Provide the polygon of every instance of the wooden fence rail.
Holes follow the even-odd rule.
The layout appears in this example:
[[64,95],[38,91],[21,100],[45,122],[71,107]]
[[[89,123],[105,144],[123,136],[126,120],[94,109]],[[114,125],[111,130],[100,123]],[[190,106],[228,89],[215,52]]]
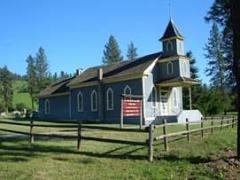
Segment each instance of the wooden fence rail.
[[[63,138],[66,139],[77,139],[77,150],[80,151],[81,145],[82,140],[99,141],[97,142],[113,143],[122,144],[148,146],[148,160],[153,162],[154,152],[154,145],[159,141],[163,141],[165,151],[169,151],[169,138],[176,137],[182,137],[186,136],[189,143],[191,141],[191,137],[193,133],[201,133],[201,139],[205,138],[204,137],[204,132],[210,131],[211,134],[213,134],[215,129],[220,128],[221,131],[225,127],[230,127],[234,128],[236,123],[236,119],[233,115],[232,117],[221,117],[205,118],[198,122],[190,122],[187,118],[185,125],[185,130],[177,132],[169,132],[167,128],[176,125],[180,125],[177,123],[167,123],[166,118],[161,125],[157,125],[151,124],[145,128],[140,129],[136,128],[121,128],[111,127],[96,125],[91,125],[83,124],[79,121],[75,121],[78,123],[68,124],[37,124],[32,120],[27,123],[13,122],[8,121],[0,120],[0,124],[5,124],[21,126],[27,126],[30,128],[29,132],[22,132],[22,131],[0,128],[0,131],[12,133],[21,134],[28,136],[30,143],[34,143],[35,137]],[[148,139],[141,141],[136,141],[116,139],[97,137],[83,136],[83,129],[92,129],[108,131],[132,132],[139,133],[148,133]],[[43,133],[34,133],[34,127],[62,128],[69,128],[76,132],[76,135],[70,135]],[[162,135],[157,135],[157,131],[155,134],[155,129],[159,129],[157,128],[162,128]],[[197,125],[200,124],[199,128],[193,129],[190,127],[193,125]]]

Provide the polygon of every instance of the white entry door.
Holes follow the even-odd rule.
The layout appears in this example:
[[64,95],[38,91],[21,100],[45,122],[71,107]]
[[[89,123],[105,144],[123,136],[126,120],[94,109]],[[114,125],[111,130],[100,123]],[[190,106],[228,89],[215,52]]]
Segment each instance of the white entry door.
[[160,90],[160,111],[161,115],[168,115],[168,91],[164,90]]

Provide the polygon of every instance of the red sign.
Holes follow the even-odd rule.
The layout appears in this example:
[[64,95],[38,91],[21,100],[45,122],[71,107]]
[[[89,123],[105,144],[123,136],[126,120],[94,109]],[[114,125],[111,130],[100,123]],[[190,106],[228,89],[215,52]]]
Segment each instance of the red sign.
[[141,100],[128,99],[124,99],[123,102],[123,116],[129,116],[127,117],[135,116],[133,117],[140,116],[141,116],[141,112],[142,104]]

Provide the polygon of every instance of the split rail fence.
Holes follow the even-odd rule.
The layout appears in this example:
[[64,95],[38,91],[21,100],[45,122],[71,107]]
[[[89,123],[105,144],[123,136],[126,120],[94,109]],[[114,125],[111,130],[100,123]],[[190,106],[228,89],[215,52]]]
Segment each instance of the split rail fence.
[[[223,117],[208,117],[203,119],[199,122],[190,122],[186,118],[186,123],[181,125],[186,130],[175,132],[168,132],[169,127],[175,125],[180,125],[176,123],[169,123],[164,119],[161,125],[157,125],[151,124],[146,127],[141,129],[133,128],[120,128],[104,126],[95,125],[83,124],[79,121],[73,122],[65,122],[69,124],[62,123],[52,124],[35,124],[39,121],[35,121],[31,120],[29,123],[25,123],[13,121],[0,120],[0,124],[14,125],[19,126],[25,126],[30,127],[29,132],[24,132],[16,130],[12,130],[5,128],[0,127],[0,131],[5,132],[17,134],[22,134],[28,136],[30,143],[34,143],[34,138],[37,137],[60,138],[67,139],[73,139],[77,140],[76,147],[77,145],[77,150],[81,151],[80,150],[82,140],[86,140],[103,142],[112,143],[122,144],[135,145],[146,146],[148,149],[148,160],[152,162],[154,155],[154,146],[158,144],[158,142],[163,142],[165,152],[169,150],[169,142],[179,137],[182,138],[186,137],[190,143],[192,134],[196,133],[200,133],[201,140],[204,138],[204,133],[214,133],[215,129],[219,128],[221,130],[225,127],[230,127],[234,128],[236,125],[236,119],[234,116],[232,117],[221,116]],[[109,131],[127,132],[144,133],[148,133],[148,138],[142,141],[136,141],[106,138],[101,137],[97,137],[87,136],[83,135],[83,130],[90,129]],[[70,135],[47,133],[34,133],[34,129],[38,127],[55,128],[66,128],[71,129],[76,132],[76,135]],[[158,135],[160,132],[156,129],[162,129],[161,135]],[[194,126],[194,129],[190,128]],[[197,125],[200,128],[196,128]]]

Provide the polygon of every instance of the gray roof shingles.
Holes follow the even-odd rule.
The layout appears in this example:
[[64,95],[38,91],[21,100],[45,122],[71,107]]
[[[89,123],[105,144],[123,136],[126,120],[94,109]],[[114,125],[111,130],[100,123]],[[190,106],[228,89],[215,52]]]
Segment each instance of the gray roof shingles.
[[103,68],[103,79],[106,78],[112,78],[112,77],[116,78],[125,75],[129,75],[129,76],[133,75],[137,73],[143,73],[146,69],[156,58],[160,58],[163,54],[160,52],[148,55],[139,58],[133,61],[124,61],[117,63],[109,65],[97,66],[89,68],[84,71],[80,75],[76,76],[56,82],[50,85],[42,91],[40,92],[39,97],[47,96],[59,93],[68,92],[69,88],[68,86],[75,85],[82,83],[94,81],[98,80],[98,72],[99,68]]

